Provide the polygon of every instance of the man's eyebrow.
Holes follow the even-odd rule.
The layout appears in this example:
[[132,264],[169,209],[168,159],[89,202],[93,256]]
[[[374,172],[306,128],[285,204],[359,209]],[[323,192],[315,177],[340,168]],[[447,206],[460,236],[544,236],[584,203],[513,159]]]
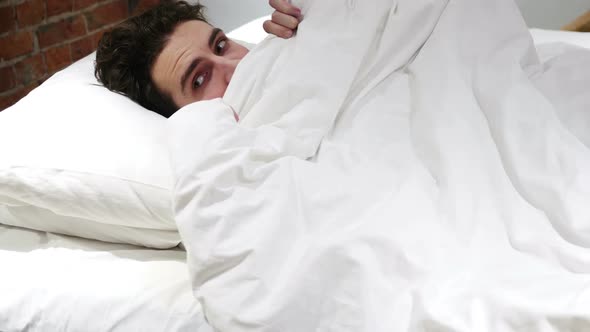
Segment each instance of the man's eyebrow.
[[[184,91],[187,79],[192,72],[198,65],[200,61],[201,60],[197,58],[192,61],[183,74],[180,81],[181,89],[181,91]],[[214,28],[211,33],[209,39],[208,43],[210,48],[213,48],[216,39],[218,34],[223,32],[222,31],[222,30],[218,28]]]
[[187,80],[189,76],[198,65],[200,61],[201,60],[197,58],[193,60],[192,61],[190,65],[189,65],[183,74],[181,78],[180,85],[181,83],[181,91],[184,91],[186,83]]
[[212,31],[212,32],[209,39],[209,47],[212,48],[213,48],[215,40],[218,34],[222,32],[222,30],[218,28],[214,28]]

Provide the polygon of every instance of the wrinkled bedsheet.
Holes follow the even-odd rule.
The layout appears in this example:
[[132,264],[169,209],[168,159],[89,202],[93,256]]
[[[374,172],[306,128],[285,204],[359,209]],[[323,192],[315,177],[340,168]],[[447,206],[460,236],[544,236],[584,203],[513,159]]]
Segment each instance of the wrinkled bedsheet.
[[[299,0],[305,16],[295,39],[267,38],[242,61],[223,99],[195,103],[182,109],[169,120],[169,148],[175,179],[174,200],[176,221],[187,250],[193,290],[213,328],[222,331],[590,331],[590,92],[590,51],[570,48],[541,64],[528,30],[512,0]],[[238,112],[241,121],[235,122],[232,111]]]

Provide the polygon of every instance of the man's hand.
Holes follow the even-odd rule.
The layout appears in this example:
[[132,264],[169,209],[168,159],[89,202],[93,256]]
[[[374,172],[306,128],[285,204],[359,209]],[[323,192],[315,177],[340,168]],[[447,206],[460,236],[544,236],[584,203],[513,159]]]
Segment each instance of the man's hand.
[[266,32],[282,38],[287,39],[293,36],[302,18],[301,11],[290,3],[288,0],[269,0],[270,6],[276,10],[272,15],[271,20],[265,21],[263,27]]

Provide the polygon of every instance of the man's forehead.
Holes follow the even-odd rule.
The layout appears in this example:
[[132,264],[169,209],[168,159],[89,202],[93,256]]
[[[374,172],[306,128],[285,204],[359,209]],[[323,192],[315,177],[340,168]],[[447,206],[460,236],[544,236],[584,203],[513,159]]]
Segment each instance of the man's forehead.
[[208,40],[213,27],[201,21],[189,21],[181,24],[177,28],[171,35],[167,44],[161,53],[168,53],[165,57],[169,58],[170,62],[174,64],[173,68],[182,67],[183,63],[188,61],[190,62],[194,56],[194,53],[198,53],[199,50],[208,48]]
[[172,33],[162,51],[156,59],[151,73],[156,85],[160,87],[163,91],[173,96],[182,93],[180,83],[182,78],[191,64],[209,52],[210,48],[209,44],[212,33],[217,30],[207,23],[195,20],[191,20],[179,24]]
[[180,23],[174,30],[171,37],[194,37],[195,35],[199,35],[207,38],[213,29],[213,27],[207,23],[202,21],[194,20],[184,22]]
[[213,29],[210,25],[200,21],[189,21],[182,24],[173,32],[162,52],[163,53],[169,53],[165,56],[172,59],[175,68],[187,61],[192,61],[192,59],[185,59],[188,57],[190,58],[195,56],[194,53],[200,53],[200,51],[208,49],[208,40]]

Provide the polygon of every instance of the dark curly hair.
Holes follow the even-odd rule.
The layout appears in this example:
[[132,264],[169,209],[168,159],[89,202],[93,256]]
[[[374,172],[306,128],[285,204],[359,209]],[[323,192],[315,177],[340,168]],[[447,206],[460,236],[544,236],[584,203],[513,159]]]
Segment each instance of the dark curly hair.
[[157,57],[165,46],[170,36],[178,24],[192,20],[207,21],[204,15],[204,6],[198,4],[192,5],[184,1],[163,0],[160,4],[140,15],[130,18],[103,35],[99,43],[96,55],[95,70],[95,77],[108,89],[126,96],[148,109],[166,117],[170,116],[179,109],[170,96],[160,91],[151,78],[150,72]]

